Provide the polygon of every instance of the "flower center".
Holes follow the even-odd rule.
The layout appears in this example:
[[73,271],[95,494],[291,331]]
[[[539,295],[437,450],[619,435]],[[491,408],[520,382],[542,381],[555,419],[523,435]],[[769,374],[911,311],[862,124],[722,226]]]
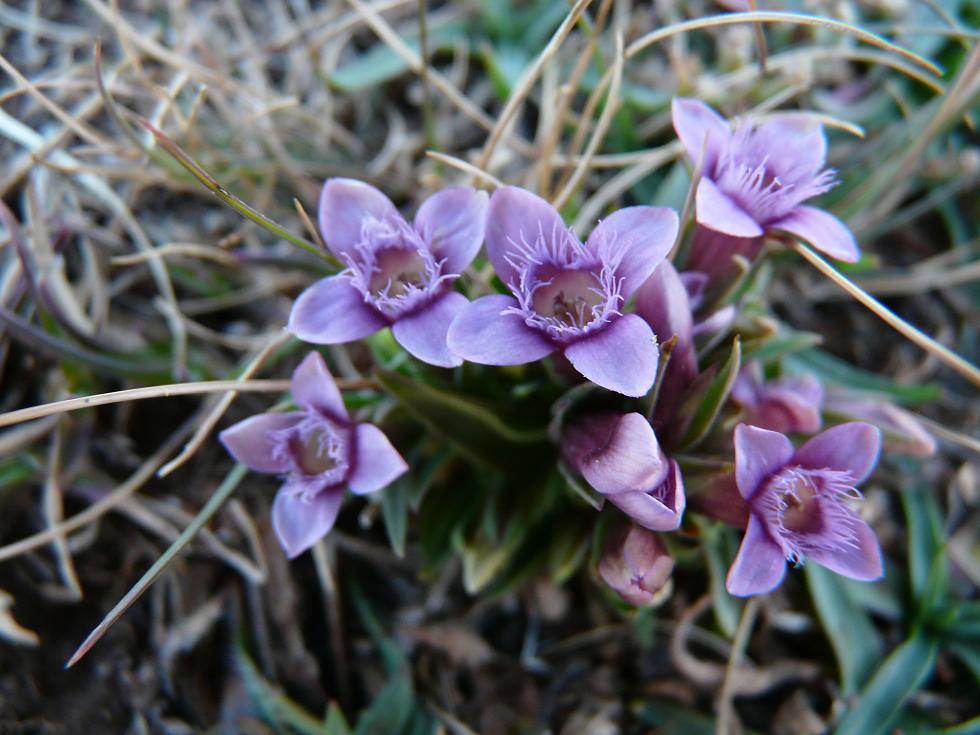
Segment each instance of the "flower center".
[[581,270],[566,270],[557,272],[549,277],[544,272],[539,275],[544,279],[533,292],[531,302],[535,312],[547,318],[554,318],[571,327],[583,327],[593,319],[595,307],[601,307],[605,300],[599,279],[591,271]]
[[285,459],[290,468],[288,476],[318,480],[310,488],[309,494],[313,495],[321,489],[344,481],[349,473],[349,430],[345,427],[334,425],[332,421],[313,411],[308,411],[307,416],[295,426],[274,433],[271,437],[274,454]]
[[429,248],[416,231],[403,221],[366,218],[361,225],[361,236],[353,252],[344,255],[348,267],[344,272],[363,297],[365,302],[387,318],[393,320],[420,307],[442,292],[445,282],[456,278],[459,274],[447,274],[442,272],[443,261],[436,261]]
[[855,543],[854,521],[857,517],[848,502],[861,496],[854,486],[850,472],[827,469],[811,469],[789,466],[776,473],[753,501],[754,510],[762,515],[771,534],[781,546],[787,559],[798,562],[804,558],[808,550],[835,548]]

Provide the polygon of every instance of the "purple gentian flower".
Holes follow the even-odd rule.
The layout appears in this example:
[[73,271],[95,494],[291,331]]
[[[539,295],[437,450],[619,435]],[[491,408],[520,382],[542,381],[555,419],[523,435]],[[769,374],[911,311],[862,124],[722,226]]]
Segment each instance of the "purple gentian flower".
[[670,251],[678,229],[678,216],[670,209],[639,206],[619,210],[598,224],[584,245],[565,225],[557,211],[545,200],[519,187],[507,186],[494,191],[487,212],[487,254],[501,280],[508,285],[514,296],[496,295],[483,297],[463,307],[448,333],[449,348],[465,360],[488,365],[513,365],[536,361],[559,349],[581,375],[603,387],[633,397],[643,396],[653,385],[659,356],[655,338],[648,324],[636,315],[622,313],[626,302]]
[[823,386],[813,375],[787,376],[765,381],[760,363],[753,361],[742,368],[733,386],[731,394],[732,400],[742,408],[744,423],[781,433],[813,433],[819,431],[821,426],[821,406],[823,399]]
[[297,556],[329,532],[337,517],[346,487],[359,496],[372,493],[385,487],[408,469],[406,463],[377,426],[352,422],[337,387],[321,356],[314,352],[307,356],[292,374],[292,395],[300,410],[287,413],[265,413],[248,418],[221,432],[219,439],[237,461],[258,472],[279,474],[285,479],[273,502],[272,521],[275,532],[290,558]]
[[[779,119],[759,124],[744,120],[736,122],[733,128],[711,108],[697,100],[675,97],[672,107],[674,128],[692,161],[702,163],[701,177],[696,194],[696,221],[705,228],[744,241],[738,249],[751,257],[761,244],[761,238],[767,230],[781,230],[799,237],[830,256],[850,263],[859,259],[859,251],[853,235],[840,220],[823,210],[802,203],[827,191],[835,185],[834,172],[825,168],[827,145],[822,126],[814,122],[796,119]],[[690,262],[689,267],[695,270],[708,270]]]
[[458,366],[462,361],[448,351],[445,335],[454,317],[467,302],[463,295],[451,289],[451,284],[474,258],[484,238],[487,193],[464,187],[444,189],[426,200],[419,209],[413,225],[409,225],[382,191],[360,181],[338,178],[326,181],[319,202],[319,222],[324,241],[332,253],[348,266],[340,274],[322,279],[303,292],[293,306],[288,328],[304,341],[320,344],[344,343],[365,337],[389,325],[396,340],[410,353],[424,362],[443,367]]
[[747,596],[769,592],[780,584],[785,574],[786,560],[796,563],[808,559],[842,575],[864,581],[873,581],[883,576],[880,547],[870,526],[853,511],[849,503],[861,496],[856,488],[871,472],[877,461],[881,442],[879,430],[869,424],[856,422],[836,426],[812,438],[795,451],[789,439],[782,434],[742,424],[735,429],[735,471],[738,490],[749,506],[749,521],[741,546],[727,577],[727,589],[732,595]]
[[655,604],[669,589],[674,563],[661,537],[657,534],[631,524],[628,528],[613,528],[606,542],[603,555],[598,565],[598,572],[601,579],[628,603],[637,606],[649,606]]
[[622,415],[606,413],[589,416],[572,424],[563,432],[561,449],[565,463],[580,473],[592,487],[643,527],[657,531],[670,531],[679,527],[687,503],[679,466],[665,455],[649,422],[639,412]]

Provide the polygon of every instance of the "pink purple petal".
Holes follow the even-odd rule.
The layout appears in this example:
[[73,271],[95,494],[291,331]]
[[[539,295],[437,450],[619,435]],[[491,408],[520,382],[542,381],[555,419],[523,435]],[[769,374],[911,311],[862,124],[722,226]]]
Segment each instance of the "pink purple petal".
[[450,291],[417,311],[396,321],[392,327],[393,336],[409,353],[426,363],[441,367],[454,367],[462,364],[462,359],[450,352],[447,343],[447,333],[452,322],[457,315],[469,302],[461,293]]
[[329,489],[320,491],[308,500],[284,487],[276,495],[272,509],[272,522],[274,530],[281,544],[290,558],[294,558],[312,546],[331,530],[336,520],[343,498],[342,489]]
[[312,351],[300,364],[293,373],[291,384],[294,401],[302,408],[311,408],[343,422],[347,421],[349,416],[341,394],[321,355]]
[[275,456],[275,445],[271,438],[270,434],[293,427],[303,419],[303,412],[290,412],[288,413],[265,413],[250,417],[220,432],[219,439],[226,449],[237,461],[258,472],[271,473],[284,472],[289,469],[288,459]]
[[672,114],[673,126],[678,137],[684,146],[693,165],[701,159],[703,149],[702,171],[707,175],[711,175],[731,135],[726,121],[707,105],[698,100],[685,98],[675,98],[672,103]]
[[860,484],[871,472],[877,462],[881,444],[881,432],[874,426],[861,422],[852,422],[833,427],[814,437],[800,447],[793,458],[793,464],[809,469],[829,469],[849,472],[855,485]]
[[754,238],[762,235],[764,230],[752,217],[708,178],[701,178],[696,193],[696,219],[698,223],[714,231],[738,238]]
[[551,204],[530,192],[516,186],[507,186],[497,189],[491,196],[487,212],[486,229],[486,249],[487,255],[501,281],[507,284],[517,281],[517,272],[507,259],[509,254],[523,242],[533,243],[540,237],[550,240],[561,230],[567,229],[561,217]]
[[833,215],[821,209],[805,205],[799,205],[786,216],[770,224],[769,228],[785,231],[800,238],[821,252],[843,262],[856,262],[861,256],[856,240],[846,225]]
[[786,561],[780,546],[769,536],[762,521],[754,515],[750,517],[746,532],[735,560],[727,575],[726,588],[730,594],[742,597],[766,593],[774,589],[781,583],[786,571]]
[[807,554],[808,559],[821,565],[839,574],[861,581],[873,581],[883,577],[883,568],[880,547],[872,529],[863,519],[856,517],[852,521],[852,527],[855,535],[853,545],[844,545],[829,549],[810,549]]
[[569,433],[582,433],[586,436],[569,436],[576,457],[566,455],[566,459],[577,461],[577,467],[589,484],[599,492],[608,495],[635,491],[644,492],[654,489],[665,480],[668,470],[668,465],[650,423],[640,413],[630,413],[622,416],[608,415],[594,417],[571,429]]
[[763,485],[769,477],[787,464],[793,456],[793,445],[787,437],[779,433],[740,423],[736,428],[734,434],[736,478],[739,491],[743,498],[750,500]]
[[326,244],[333,254],[337,256],[352,252],[361,236],[363,221],[367,218],[379,220],[391,217],[402,218],[388,197],[375,187],[357,180],[341,178],[333,178],[326,181],[320,196],[318,214],[320,230]]
[[652,388],[656,375],[659,352],[655,336],[649,325],[636,314],[626,314],[613,320],[592,335],[570,345],[564,349],[565,356],[580,373],[589,380],[606,389],[632,397],[642,397]]
[[359,424],[356,429],[356,452],[353,465],[353,470],[348,479],[350,490],[357,495],[373,493],[385,487],[408,470],[408,465],[379,428],[371,424]]
[[427,199],[418,210],[414,223],[415,229],[429,246],[436,260],[444,260],[443,273],[461,273],[470,263],[476,255],[484,238],[488,197],[486,192],[475,190],[469,187],[454,187],[442,190]]
[[535,330],[527,326],[519,315],[503,311],[519,306],[517,300],[510,296],[493,295],[480,298],[462,308],[449,328],[447,340],[450,351],[465,360],[486,365],[516,365],[535,361],[544,357],[556,349],[555,345]]
[[387,326],[387,321],[379,314],[364,303],[363,296],[343,274],[325,278],[313,284],[300,295],[294,304],[290,315],[288,328],[301,340],[318,344],[334,344],[354,341],[367,336]]
[[589,249],[598,251],[603,262],[614,263],[619,259],[619,264],[615,271],[622,284],[621,293],[624,299],[628,299],[650,276],[671,250],[677,235],[679,223],[677,214],[669,208],[641,206],[634,206],[620,209],[601,221],[592,232],[586,244]]

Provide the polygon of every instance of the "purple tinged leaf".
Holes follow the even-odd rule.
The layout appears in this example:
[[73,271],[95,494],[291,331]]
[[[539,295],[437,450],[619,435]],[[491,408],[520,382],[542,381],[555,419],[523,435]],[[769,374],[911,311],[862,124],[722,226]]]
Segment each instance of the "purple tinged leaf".
[[501,295],[492,295],[477,299],[462,308],[450,326],[446,340],[450,351],[465,360],[487,365],[515,365],[535,361],[553,352],[557,348],[539,332],[527,326],[518,314],[504,312],[519,305],[513,297]]
[[739,423],[734,432],[736,475],[736,480],[739,491],[743,498],[750,501],[773,474],[783,468],[793,457],[794,449],[789,439],[782,434]]
[[875,426],[861,422],[852,422],[836,426],[810,439],[798,449],[792,459],[793,464],[810,469],[827,469],[848,472],[855,487],[866,479],[876,465],[881,445],[881,433]]
[[766,593],[776,588],[782,581],[785,575],[786,563],[782,549],[769,535],[763,522],[754,515],[749,520],[747,530],[735,560],[727,576],[726,587],[730,594],[742,597]]
[[850,263],[858,261],[860,257],[859,249],[853,234],[837,217],[821,209],[805,205],[799,205],[783,218],[771,223],[770,228],[785,231],[807,242],[814,248],[835,259]]
[[648,324],[636,314],[626,314],[611,321],[593,335],[577,341],[565,348],[564,355],[584,377],[604,388],[631,397],[641,397],[651,389],[655,380],[659,355],[656,338]]
[[293,373],[291,383],[293,399],[301,408],[315,410],[343,423],[350,419],[341,394],[321,355],[316,352],[310,352]]
[[301,340],[316,344],[335,344],[354,341],[373,334],[389,324],[383,317],[364,303],[363,296],[343,274],[322,279],[305,290],[294,303],[290,316],[288,328]]
[[286,471],[289,466],[288,460],[276,451],[276,445],[271,438],[274,433],[294,427],[301,421],[304,415],[301,411],[288,413],[265,413],[250,417],[220,432],[219,439],[228,452],[239,462],[255,471],[267,473],[277,473]]
[[370,424],[359,424],[356,429],[356,453],[353,464],[353,470],[348,480],[350,489],[354,494],[361,495],[372,493],[383,488],[408,471],[408,465],[379,428]]
[[455,367],[462,364],[462,359],[452,353],[447,344],[447,336],[450,326],[457,315],[469,302],[461,293],[450,291],[419,310],[397,320],[392,327],[393,336],[409,353],[426,363],[440,367]]
[[402,218],[388,197],[374,186],[357,180],[342,178],[333,178],[327,180],[321,192],[318,211],[319,225],[324,241],[333,254],[339,257],[352,252],[361,237],[363,220],[367,217],[377,220],[389,218]]
[[414,221],[415,229],[428,245],[437,260],[445,260],[444,269],[447,273],[461,273],[475,257],[484,239],[488,197],[486,192],[475,190],[469,187],[454,187],[442,190],[430,197],[420,206]]
[[291,490],[287,484],[276,495],[272,509],[272,524],[277,537],[289,557],[294,558],[312,546],[330,531],[334,525],[343,500],[343,489],[333,489],[321,490],[308,499]]
[[696,196],[696,221],[707,228],[726,235],[741,238],[753,238],[763,235],[764,230],[741,206],[721,190],[714,182],[707,178],[702,178],[698,185]]

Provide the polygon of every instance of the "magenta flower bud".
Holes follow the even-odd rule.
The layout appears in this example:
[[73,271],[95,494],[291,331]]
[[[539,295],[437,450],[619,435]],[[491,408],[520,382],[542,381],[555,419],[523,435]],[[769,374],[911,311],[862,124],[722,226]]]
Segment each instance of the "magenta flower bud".
[[862,420],[876,426],[882,432],[882,446],[884,450],[910,456],[924,458],[934,455],[937,447],[935,439],[912,414],[886,400],[838,389],[829,391],[823,406],[826,413],[849,420]]
[[449,325],[468,300],[451,288],[451,284],[475,257],[484,238],[487,194],[465,187],[444,189],[426,200],[420,207],[413,225],[409,225],[384,193],[366,183],[338,177],[325,182],[319,205],[319,223],[323,238],[330,251],[348,267],[340,274],[322,279],[303,292],[293,306],[288,328],[304,341],[325,345],[357,340],[390,326],[394,337],[410,354],[427,363],[443,367],[453,367],[462,363],[445,345]]
[[823,401],[823,387],[813,375],[787,376],[765,381],[759,362],[751,362],[742,368],[732,390],[731,397],[742,410],[744,423],[781,433],[813,433],[819,431],[821,424],[821,405]]
[[464,306],[448,331],[449,348],[464,360],[487,365],[515,365],[536,361],[558,350],[581,375],[600,386],[628,396],[639,397],[649,392],[655,379],[659,352],[651,327],[638,315],[622,313],[625,304],[671,249],[678,229],[678,216],[670,209],[639,206],[620,209],[598,224],[584,244],[565,225],[557,211],[548,202],[522,188],[507,186],[495,190],[488,207],[486,240],[488,258],[512,295],[489,295]]
[[712,109],[698,100],[675,98],[672,107],[673,125],[692,162],[701,162],[701,177],[695,196],[696,221],[701,226],[696,233],[687,268],[715,276],[731,267],[731,255],[741,254],[751,259],[761,249],[763,235],[768,231],[779,230],[795,235],[833,258],[849,262],[858,261],[859,251],[853,235],[840,220],[823,210],[803,204],[807,200],[826,192],[836,184],[833,171],[825,168],[827,143],[822,126],[811,121],[788,117],[758,124],[748,120],[736,121],[732,127]]
[[842,575],[864,581],[880,579],[883,570],[880,548],[871,527],[851,508],[851,503],[861,497],[856,487],[869,475],[877,462],[881,441],[879,430],[869,424],[856,422],[836,426],[812,438],[795,451],[789,439],[782,434],[743,424],[737,426],[735,432],[736,487],[749,506],[749,521],[741,546],[727,577],[727,589],[732,595],[747,596],[769,592],[780,584],[785,574],[786,562],[799,563],[808,559]]
[[561,450],[565,464],[581,473],[592,487],[643,527],[658,531],[670,531],[679,527],[686,504],[686,499],[679,466],[664,454],[648,421],[640,413],[618,414],[607,413],[589,416],[569,426],[563,434]]
[[606,542],[604,552],[598,566],[598,572],[601,579],[628,603],[637,606],[648,606],[656,603],[671,579],[674,562],[660,536],[637,526],[632,525],[612,530]]
[[407,465],[379,428],[370,424],[357,424],[350,419],[339,390],[319,353],[310,353],[292,374],[292,395],[300,410],[287,413],[265,413],[248,418],[222,431],[218,438],[234,458],[254,471],[281,475],[284,481],[276,496],[272,510],[272,523],[278,538],[290,558],[297,556],[327,534],[334,524],[342,502],[345,487],[358,496],[377,492],[408,470]]

